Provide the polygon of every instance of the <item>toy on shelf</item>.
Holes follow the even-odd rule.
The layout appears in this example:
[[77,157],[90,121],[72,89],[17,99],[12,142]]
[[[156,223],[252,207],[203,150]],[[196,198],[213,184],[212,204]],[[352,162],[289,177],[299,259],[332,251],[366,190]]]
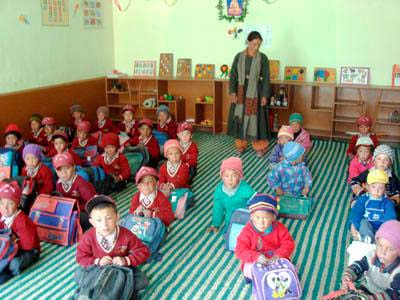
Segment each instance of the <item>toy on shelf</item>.
[[201,103],[212,103],[214,102],[214,98],[211,96],[201,96],[196,98],[196,102]]
[[304,82],[306,78],[306,67],[290,66],[286,66],[285,69],[284,80],[293,81],[297,81]]
[[170,94],[166,94],[168,93],[165,94],[160,96],[159,99],[160,100],[168,100],[170,101],[175,100],[174,96]]
[[271,96],[270,102],[270,106],[281,107],[287,107],[288,105],[288,100],[285,88],[286,87],[282,86],[279,89],[278,94],[275,94]]
[[212,120],[204,119],[206,120],[202,120],[200,123],[200,125],[207,126],[213,126],[213,122],[214,123]]
[[143,101],[143,106],[146,108],[155,108],[156,106],[156,98],[152,97],[150,98],[148,98]]
[[394,123],[400,123],[400,112],[398,110],[394,110],[396,111],[391,112],[389,116],[389,122]]
[[117,82],[114,82],[112,83],[112,87],[110,91],[111,92],[115,93],[122,92],[124,91],[123,85],[122,87],[121,83]]

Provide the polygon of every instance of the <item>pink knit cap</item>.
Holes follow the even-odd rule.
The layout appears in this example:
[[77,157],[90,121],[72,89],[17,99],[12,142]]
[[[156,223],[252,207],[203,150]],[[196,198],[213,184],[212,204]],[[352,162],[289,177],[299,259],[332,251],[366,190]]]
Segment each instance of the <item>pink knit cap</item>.
[[294,132],[292,127],[291,126],[281,125],[283,126],[279,129],[278,134],[278,139],[279,137],[280,136],[287,136],[293,140],[294,138]]
[[390,220],[382,224],[376,233],[375,238],[383,238],[390,242],[397,250],[400,255],[400,222],[396,220]]
[[164,145],[164,154],[165,158],[167,155],[167,151],[171,148],[178,148],[182,154],[182,148],[178,140],[174,139],[170,139],[166,141]]
[[242,161],[240,158],[236,157],[230,157],[222,161],[220,172],[220,176],[222,177],[223,172],[228,169],[234,170],[238,172],[240,176],[240,178],[243,178],[243,168]]

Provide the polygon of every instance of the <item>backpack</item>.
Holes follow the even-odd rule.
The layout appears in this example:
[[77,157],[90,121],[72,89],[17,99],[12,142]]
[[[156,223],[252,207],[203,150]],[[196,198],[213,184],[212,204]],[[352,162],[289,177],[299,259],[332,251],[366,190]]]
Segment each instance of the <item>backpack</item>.
[[20,204],[22,211],[28,215],[32,205],[37,196],[36,189],[36,181],[34,178],[26,177],[18,177],[18,179],[22,179],[22,183],[21,186],[22,192]]
[[237,241],[237,238],[244,226],[249,222],[250,218],[250,213],[248,209],[240,208],[241,209],[236,209],[232,214],[228,228],[225,234],[225,248],[230,251],[234,252],[235,250],[236,245]]
[[252,291],[256,300],[282,299],[293,300],[301,300],[302,290],[295,266],[288,260],[284,258],[281,258],[273,262],[263,265],[259,263],[254,263],[252,266],[252,276],[253,286]]
[[60,126],[58,129],[66,134],[68,138],[68,141],[66,142],[72,142],[73,139],[75,135],[75,132],[73,128],[68,126]]
[[90,166],[95,160],[98,154],[98,147],[95,145],[91,146],[90,146],[74,148],[73,151],[78,155],[80,159],[84,161],[84,165],[86,166]]
[[107,195],[111,192],[112,178],[111,176],[107,176],[104,171],[100,166],[93,166],[83,167],[77,166],[76,171],[77,169],[77,174],[79,175],[85,180],[93,184],[97,193],[100,194]]
[[31,209],[29,216],[32,221],[36,224],[38,235],[40,240],[64,246],[72,245],[77,242],[82,234],[82,229],[80,225],[79,218],[80,210],[76,199],[40,194],[36,199]]
[[102,267],[94,265],[84,268],[79,268],[75,274],[75,279],[78,285],[78,286],[73,299],[80,300],[87,300],[91,299],[100,300],[130,300],[134,290],[134,279],[133,270],[129,268],[112,265],[107,265]]
[[173,212],[176,219],[183,219],[185,215],[187,209],[193,206],[194,206],[194,195],[192,191],[190,189],[186,188],[181,188],[173,190],[169,197],[169,201],[171,202]]
[[297,196],[287,195],[277,197],[278,205],[279,217],[295,219],[300,219],[305,220],[311,211],[313,203],[313,198],[309,197],[306,197],[302,195]]
[[18,176],[19,171],[18,166],[18,154],[15,150],[11,148],[1,147],[0,150],[0,180],[7,179],[5,178],[9,179]]
[[159,145],[161,146],[165,144],[165,142],[169,139],[169,135],[167,133],[159,131],[160,130],[153,130],[152,134],[156,139]]
[[149,155],[148,151],[145,147],[141,146],[136,146],[132,147],[126,147],[123,151],[123,153],[127,159],[131,170],[131,175],[134,176],[139,169],[143,166],[148,164],[149,162]]
[[16,255],[18,251],[18,244],[13,240],[12,233],[11,229],[1,229],[0,232],[0,273],[7,267],[9,263]]

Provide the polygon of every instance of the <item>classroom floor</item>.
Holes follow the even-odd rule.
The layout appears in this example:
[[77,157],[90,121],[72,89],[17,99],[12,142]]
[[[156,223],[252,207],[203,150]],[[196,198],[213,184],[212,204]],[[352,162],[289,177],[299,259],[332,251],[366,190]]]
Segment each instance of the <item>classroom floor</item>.
[[[193,184],[193,188],[196,198],[196,206],[190,210],[184,220],[175,221],[166,243],[161,249],[163,260],[146,265],[142,267],[151,283],[142,294],[142,299],[166,300],[223,299],[233,300],[250,299],[251,291],[250,285],[245,285],[239,267],[239,262],[232,253],[225,250],[223,237],[219,234],[205,232],[211,221],[213,194],[214,189],[219,181],[219,169],[222,159],[235,155],[232,138],[225,135],[212,135],[199,133],[194,136],[199,148],[199,165],[198,174]],[[342,142],[314,140],[314,147],[309,156],[309,166],[313,175],[314,185],[312,192],[316,203],[310,216],[306,221],[292,220],[281,220],[288,228],[296,242],[296,249],[292,258],[298,269],[304,293],[302,299],[314,300],[338,287],[345,260],[345,251],[350,239],[345,227],[349,211],[349,190],[346,184],[347,165],[344,156],[347,144]],[[0,299],[70,299],[75,288],[73,274],[76,267],[75,258],[75,245],[68,248],[42,243],[42,256],[38,263],[0,288]],[[260,192],[271,192],[265,180],[269,167],[268,160],[255,157],[254,150],[249,150],[243,155],[245,180]],[[136,191],[136,187],[130,184],[127,190],[115,196],[121,216],[125,216],[128,210],[131,197]],[[397,159],[395,169],[399,171],[399,159]],[[274,147],[274,142],[269,146],[269,151]],[[400,158],[400,150],[395,154]]]

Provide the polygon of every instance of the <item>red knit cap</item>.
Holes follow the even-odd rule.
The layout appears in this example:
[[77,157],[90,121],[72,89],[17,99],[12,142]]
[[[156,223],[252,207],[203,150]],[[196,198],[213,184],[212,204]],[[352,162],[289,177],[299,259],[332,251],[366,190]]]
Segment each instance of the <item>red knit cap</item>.
[[185,121],[180,123],[179,124],[177,129],[177,133],[179,133],[186,130],[190,131],[191,133],[193,132],[193,128],[192,125]]
[[122,110],[122,113],[126,112],[124,111],[129,111],[133,113],[135,112],[135,108],[131,105],[127,104],[129,105],[125,105]]
[[84,121],[80,121],[77,125],[77,131],[88,132],[90,132],[91,125],[89,121],[83,120]]
[[234,170],[238,172],[240,176],[240,178],[243,178],[243,168],[242,161],[240,158],[236,157],[230,157],[222,161],[220,172],[220,176],[222,177],[223,172],[228,169]]
[[112,145],[118,148],[120,147],[120,144],[118,135],[116,133],[110,132],[112,133],[106,133],[103,138],[101,143],[103,148],[104,148],[108,145]]
[[75,165],[74,160],[71,154],[67,152],[59,154],[58,154],[53,157],[52,162],[55,169],[57,169],[64,166],[73,166]]
[[11,200],[18,206],[20,202],[21,194],[21,190],[17,182],[6,182],[0,181],[0,198],[6,198]]
[[5,130],[5,136],[9,135],[7,134],[12,134],[16,135],[18,140],[22,138],[21,132],[19,128],[16,124],[12,123],[10,124],[9,124]]
[[138,126],[141,127],[142,125],[146,125],[152,129],[153,125],[153,123],[150,119],[146,118],[144,118],[139,122]]
[[174,139],[170,139],[166,141],[164,145],[164,155],[166,158],[168,150],[172,148],[177,148],[182,154],[182,148],[178,140]]
[[52,117],[45,117],[44,119],[43,117],[42,124],[43,125],[56,125],[56,122],[54,118]]
[[366,126],[371,127],[372,123],[372,122],[371,118],[365,115],[360,116],[357,120],[357,124],[358,126],[362,125]]
[[154,168],[143,166],[145,167],[141,167],[138,172],[137,172],[135,176],[135,181],[137,185],[142,177],[143,178],[145,176],[150,175],[158,179],[158,175],[156,170]]
[[51,138],[53,142],[56,138],[61,138],[65,140],[67,143],[68,141],[68,136],[65,132],[60,130],[56,130],[52,136]]

